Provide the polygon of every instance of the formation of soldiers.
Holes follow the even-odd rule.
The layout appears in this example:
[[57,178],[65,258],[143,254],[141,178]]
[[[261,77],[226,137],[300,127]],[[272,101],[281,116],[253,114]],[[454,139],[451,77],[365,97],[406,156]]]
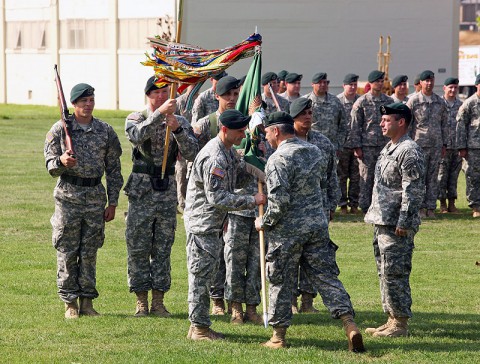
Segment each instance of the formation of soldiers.
[[[183,214],[187,234],[188,296],[190,328],[187,337],[193,340],[223,340],[224,335],[212,330],[210,316],[230,314],[232,324],[264,323],[256,308],[260,303],[260,268],[258,230],[265,230],[268,244],[266,260],[269,283],[269,322],[274,328],[273,337],[263,345],[273,348],[286,347],[285,335],[294,312],[318,312],[313,306],[313,299],[318,292],[333,318],[342,320],[350,351],[364,352],[362,336],[354,321],[355,313],[348,294],[338,278],[339,271],[335,259],[336,245],[329,239],[328,224],[339,205],[341,214],[366,214],[365,221],[375,224],[374,247],[385,312],[390,317],[385,325],[365,331],[376,336],[406,336],[411,301],[408,281],[414,237],[421,218],[435,218],[436,199],[440,199],[440,213],[456,213],[457,181],[463,158],[466,164],[467,198],[474,217],[480,217],[480,75],[476,79],[477,92],[462,104],[457,98],[459,79],[449,78],[444,82],[444,96],[433,94],[435,77],[432,71],[421,72],[415,81],[420,88],[408,96],[407,75],[400,75],[392,81],[394,93],[391,97],[383,93],[385,74],[375,70],[368,75],[370,91],[361,96],[357,94],[358,76],[350,72],[343,79],[344,92],[336,96],[328,92],[329,80],[325,72],[316,73],[311,80],[312,92],[300,96],[302,75],[292,72],[266,72],[262,77],[263,113],[255,118],[234,110],[243,81],[223,73],[211,79],[212,87],[196,96],[192,111],[186,108],[187,96],[170,99],[168,85],[158,88],[151,77],[145,85],[146,108],[127,117],[124,131],[132,146],[133,169],[124,188],[129,203],[126,218],[126,240],[128,256],[128,286],[136,296],[135,316],[155,315],[167,318],[170,314],[164,304],[164,294],[170,290],[170,254],[175,235],[177,210]],[[76,318],[80,315],[98,315],[91,301],[98,296],[95,286],[96,255],[104,240],[104,223],[113,219],[123,181],[120,170],[121,147],[116,134],[109,125],[93,117],[94,88],[86,84],[78,84],[70,91],[74,112],[70,119],[74,151],[66,149],[61,122],[57,122],[48,133],[45,143],[46,166],[51,176],[60,177],[54,191],[55,213],[52,218],[53,244],[57,250],[58,292],[66,307],[65,318]],[[246,131],[257,130],[261,138],[259,146],[267,162],[264,174],[246,162],[233,147],[241,143]],[[408,256],[402,277],[390,276],[383,260],[393,242]],[[400,288],[389,288],[391,279],[401,281]],[[264,217],[258,215],[258,205],[267,205]],[[170,143],[165,151],[166,127],[170,130]],[[165,153],[166,161],[165,176],[160,170]],[[100,182],[105,172],[106,190]]]

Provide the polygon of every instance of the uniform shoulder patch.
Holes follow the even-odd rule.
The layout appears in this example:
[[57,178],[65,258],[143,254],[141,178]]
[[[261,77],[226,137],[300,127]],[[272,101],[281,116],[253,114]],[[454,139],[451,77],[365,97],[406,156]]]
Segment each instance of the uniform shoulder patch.
[[127,117],[127,119],[133,121],[137,122],[141,122],[141,121],[145,120],[145,118],[142,114],[141,112],[131,112]]
[[48,132],[46,136],[46,141],[47,139],[48,143],[51,143],[53,141],[54,137],[52,132]]
[[218,167],[214,167],[211,172],[211,174],[221,178],[223,179],[225,176],[225,171]]

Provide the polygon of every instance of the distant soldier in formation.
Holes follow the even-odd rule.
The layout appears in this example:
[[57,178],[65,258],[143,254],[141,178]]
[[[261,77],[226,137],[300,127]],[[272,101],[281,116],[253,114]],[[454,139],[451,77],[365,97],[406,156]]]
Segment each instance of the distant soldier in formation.
[[391,97],[395,103],[401,102],[406,104],[408,100],[407,91],[408,93],[408,87],[407,83],[408,79],[408,76],[404,75],[399,75],[394,78],[392,82],[392,87],[394,91],[394,92],[391,96]]
[[279,95],[287,99],[290,103],[294,100],[300,97],[301,82],[303,75],[302,75],[295,73],[288,73],[285,78],[286,87],[286,91]]
[[444,92],[443,99],[447,108],[448,118],[448,133],[446,145],[446,151],[445,155],[441,160],[438,175],[439,194],[438,198],[440,201],[440,213],[456,213],[458,210],[455,205],[455,201],[457,198],[457,186],[458,178],[462,165],[462,159],[459,155],[456,145],[456,131],[457,123],[456,119],[458,111],[462,103],[457,97],[459,86],[459,79],[450,77],[445,80],[443,88]]
[[[277,75],[273,72],[266,72],[262,77],[261,81],[263,89],[262,98],[266,105],[265,111],[266,115],[276,111],[282,111],[289,112],[289,102],[284,98],[278,94],[279,87],[279,83]],[[279,105],[281,110],[278,110],[273,97],[275,97]],[[273,96],[269,86],[270,86],[274,94]]]
[[[114,219],[120,191],[123,184],[120,160],[122,149],[117,135],[111,126],[93,116],[95,104],[94,88],[87,84],[81,83],[74,86],[71,91],[70,100],[74,108],[74,113],[67,122],[71,123],[70,134],[74,151],[67,149],[62,121],[55,123],[47,134],[44,146],[45,165],[51,177],[59,177],[54,191],[55,211],[50,221],[53,229],[52,238],[53,245],[57,252],[57,284],[59,297],[65,304],[65,319],[77,319],[79,315],[94,316],[100,315],[93,307],[92,300],[99,296],[96,286],[96,270],[97,250],[103,246],[105,223]],[[105,173],[106,180],[106,191],[100,180]]]
[[279,87],[278,94],[281,94],[285,92],[286,90],[286,83],[285,78],[289,72],[285,70],[281,70],[283,71],[278,72]]
[[191,122],[192,124],[198,120],[214,112],[218,109],[218,101],[215,97],[216,84],[222,77],[227,76],[227,72],[221,72],[221,73],[210,78],[211,84],[212,82],[212,87],[200,93],[196,99],[193,105],[192,110],[192,115]]
[[421,91],[420,76],[420,74],[418,74],[414,79],[414,85],[413,83],[414,89],[414,91],[406,96],[409,98],[410,98],[417,93]]

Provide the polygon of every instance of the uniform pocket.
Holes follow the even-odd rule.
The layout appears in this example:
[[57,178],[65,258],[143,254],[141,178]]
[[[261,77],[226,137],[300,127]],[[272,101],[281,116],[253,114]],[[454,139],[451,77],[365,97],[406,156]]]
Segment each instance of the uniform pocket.
[[277,285],[281,284],[284,279],[284,273],[286,268],[287,258],[283,250],[281,245],[268,252],[266,256],[266,272],[269,280],[271,284]]

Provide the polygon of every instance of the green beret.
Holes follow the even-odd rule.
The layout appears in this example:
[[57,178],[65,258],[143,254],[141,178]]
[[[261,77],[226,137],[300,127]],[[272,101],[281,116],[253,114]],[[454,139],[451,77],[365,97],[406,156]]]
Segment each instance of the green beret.
[[424,70],[420,75],[420,81],[423,81],[429,79],[434,79],[435,77],[434,73],[433,72],[429,70]]
[[323,72],[319,72],[321,73],[316,73],[312,78],[312,83],[317,83],[322,80],[327,80],[327,74]]
[[399,75],[394,78],[392,82],[392,87],[394,88],[398,86],[399,84],[403,82],[407,82],[408,78],[408,76],[404,75]]
[[450,77],[448,78],[444,81],[444,86],[447,86],[453,84],[458,85],[459,83],[459,79],[457,78]]
[[403,103],[399,102],[400,103],[394,103],[386,105],[380,107],[381,114],[384,115],[389,115],[396,114],[404,116],[408,124],[409,123],[410,123],[412,115],[409,107]]
[[420,84],[420,74],[418,74],[414,79],[414,85],[416,85]]
[[222,78],[217,82],[216,87],[215,93],[220,96],[226,93],[232,89],[235,89],[240,87],[240,80],[239,80],[232,76],[226,76]]
[[292,83],[303,80],[302,79],[303,75],[300,75],[296,73],[288,73],[285,78],[285,82],[290,83]]
[[371,72],[370,73],[368,76],[368,82],[374,82],[380,79],[384,78],[385,74],[386,73],[376,70],[375,70]]
[[239,111],[235,109],[228,109],[223,112],[219,117],[219,121],[220,121],[222,125],[230,129],[241,129],[247,126],[251,118],[250,116],[245,116]]
[[279,72],[278,75],[278,79],[281,81],[285,81],[285,78],[288,73],[288,71],[284,70],[283,70]]
[[349,73],[344,77],[343,84],[347,85],[348,84],[355,82],[357,82],[359,77],[358,75],[351,73]]
[[222,78],[228,75],[225,71],[222,71],[222,72],[213,76],[212,77],[217,81],[218,81]]
[[239,79],[239,86],[242,86],[244,83],[246,79],[247,75],[245,75],[240,78]]
[[267,72],[262,76],[261,81],[262,86],[264,86],[266,85],[273,80],[274,80],[278,79],[278,75],[273,72]]
[[273,125],[282,124],[288,124],[293,125],[294,121],[292,117],[288,113],[281,111],[279,112],[274,112],[270,114],[265,122],[265,127],[268,127]]
[[94,91],[95,89],[91,86],[85,83],[81,83],[74,86],[71,91],[70,98],[71,103],[75,103],[75,101],[82,97],[93,96],[94,96]]
[[304,110],[312,107],[312,100],[304,97],[301,97],[296,99],[291,103],[290,108],[290,114],[292,118],[295,118]]
[[480,75],[479,73],[476,77],[475,84],[475,86],[479,84],[480,84]]

